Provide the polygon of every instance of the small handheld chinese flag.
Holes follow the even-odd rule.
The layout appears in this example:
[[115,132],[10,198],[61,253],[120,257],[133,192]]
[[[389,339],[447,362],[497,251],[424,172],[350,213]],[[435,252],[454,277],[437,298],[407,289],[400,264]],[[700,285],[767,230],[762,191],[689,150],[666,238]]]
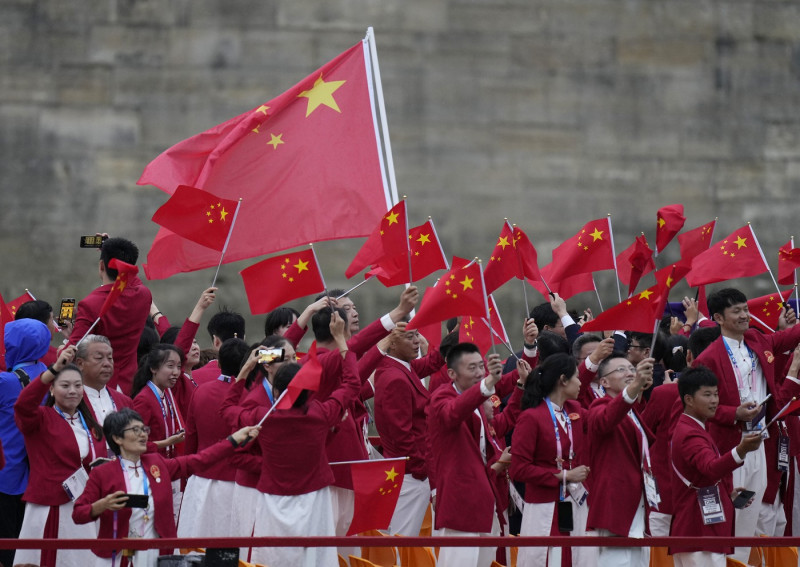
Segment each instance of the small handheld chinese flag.
[[716,224],[716,219],[679,235],[678,238],[681,254],[681,261],[691,267],[691,260],[701,253],[706,251],[711,244]]
[[8,302],[6,305],[12,316],[12,320],[16,315],[16,311],[21,305],[30,301],[34,301],[35,299],[31,293],[26,290],[22,295]]
[[291,408],[304,389],[315,391],[319,390],[319,385],[322,372],[322,367],[317,357],[317,348],[315,340],[312,344],[307,354],[307,359],[304,363],[301,368],[288,384],[286,391],[280,398],[275,405],[275,409],[287,409]]
[[664,296],[668,293],[662,286],[657,284],[639,293],[604,311],[592,320],[584,324],[581,328],[582,332],[597,331],[625,330],[646,333],[653,333],[655,322],[661,318],[665,302]]
[[454,267],[443,275],[436,286],[427,288],[419,309],[408,325],[407,330],[417,329],[421,327],[453,317],[471,315],[479,317],[488,317],[488,308],[480,263],[474,262],[466,264],[454,261]]
[[[410,263],[414,281],[418,281],[436,271],[442,269],[447,269],[447,262],[432,221],[428,221],[422,225],[409,229]],[[409,264],[407,252],[403,251],[400,255],[380,261],[378,264],[373,265],[371,270],[367,272],[365,277],[377,276],[379,280],[384,286],[389,287],[409,282]]]
[[747,301],[748,309],[751,315],[750,326],[767,333],[774,333],[778,327],[780,315],[783,307],[788,304],[788,299],[792,292],[792,288],[781,292],[781,294],[775,293],[751,299]]
[[266,313],[283,304],[298,298],[324,291],[325,286],[313,248],[299,252],[287,253],[268,258],[240,271],[243,280],[251,311],[253,315]]
[[619,278],[622,283],[629,286],[629,295],[632,295],[642,276],[646,275],[655,269],[655,263],[653,259],[653,252],[650,248],[644,235],[637,237],[633,244],[623,251],[617,257],[617,266]]
[[754,276],[765,272],[769,269],[764,259],[751,225],[747,224],[713,245],[706,251],[701,253],[692,260],[691,270],[687,276],[687,283],[692,287],[729,280],[734,278]]
[[370,265],[379,263],[384,260],[401,256],[408,266],[408,232],[405,201],[401,201],[383,215],[378,225],[362,246],[344,273],[348,279]]
[[138,274],[138,267],[114,258],[109,261],[109,269],[117,270],[118,274],[106,299],[102,306],[98,315],[98,320],[104,316],[110,309],[119,297],[124,291],[127,286],[129,277]]
[[659,254],[683,227],[686,219],[683,215],[684,211],[683,205],[679,204],[675,204],[663,207],[657,211],[656,244],[656,250]]
[[610,219],[602,218],[587,223],[576,235],[565,241],[552,251],[549,285],[561,281],[570,276],[615,268],[615,262],[611,234]]
[[352,535],[362,533],[369,530],[388,528],[396,506],[405,473],[405,459],[381,459],[368,461],[356,462],[341,466],[350,466],[355,495],[353,519],[346,535]]
[[222,251],[229,232],[238,201],[219,197],[209,192],[186,185],[180,185],[164,205],[159,208],[151,218],[154,222],[184,238],[215,250]]
[[779,249],[778,273],[777,282],[782,285],[793,285],[795,282],[795,271],[800,265],[800,248],[794,248],[793,238]]

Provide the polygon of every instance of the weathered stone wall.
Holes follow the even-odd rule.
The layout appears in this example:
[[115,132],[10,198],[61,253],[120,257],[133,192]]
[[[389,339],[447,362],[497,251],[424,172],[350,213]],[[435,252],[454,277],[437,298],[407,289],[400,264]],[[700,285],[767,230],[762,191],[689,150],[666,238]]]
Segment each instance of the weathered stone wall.
[[[157,229],[148,219],[166,197],[158,189],[134,185],[145,164],[168,146],[275,96],[361,38],[370,24],[375,28],[400,193],[408,195],[411,222],[417,224],[432,214],[448,254],[487,256],[504,217],[523,226],[539,248],[542,265],[550,259],[550,249],[587,220],[612,213],[618,251],[643,230],[652,240],[657,207],[677,202],[686,204],[689,229],[719,215],[719,237],[751,220],[773,267],[777,249],[794,231],[800,179],[800,3],[768,0],[262,0],[1,0],[0,5],[0,259],[0,293],[14,298],[25,287],[56,305],[61,296],[83,297],[96,282],[96,256],[77,247],[78,236],[103,230],[135,239],[145,254]],[[150,284],[160,305],[178,322],[213,275],[211,270]],[[329,284],[346,286],[342,273],[361,241],[320,244]],[[223,266],[221,300],[247,310],[238,270],[248,264]],[[370,283],[356,298],[366,319],[378,315],[395,294]],[[508,284],[498,294],[507,319],[523,310],[520,285]],[[772,290],[768,275],[741,282],[751,293]],[[598,277],[606,305],[617,296],[610,277]],[[677,251],[669,249],[661,266]],[[541,299],[531,288],[530,302]]]

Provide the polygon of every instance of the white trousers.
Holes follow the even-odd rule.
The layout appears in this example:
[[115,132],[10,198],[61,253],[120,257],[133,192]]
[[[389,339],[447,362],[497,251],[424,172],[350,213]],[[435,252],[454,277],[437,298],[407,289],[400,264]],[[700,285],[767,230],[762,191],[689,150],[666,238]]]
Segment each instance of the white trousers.
[[[641,547],[599,547],[597,567],[649,567],[650,555],[650,547],[645,544]],[[642,495],[627,537],[643,538],[645,529],[645,512],[644,495]],[[616,535],[605,529],[600,529],[595,532],[598,536],[605,537]]]
[[414,478],[409,474],[405,474],[398,500],[389,528],[389,534],[417,537],[420,531],[427,507],[430,502],[431,492],[428,479],[421,481]]
[[[438,556],[437,567],[488,567],[496,557],[497,547],[440,547],[439,558]],[[438,534],[442,537],[471,537],[500,536],[500,530],[499,522],[496,514],[493,514],[493,519],[491,533],[486,533],[464,532],[447,528],[442,528]]]
[[[546,536],[550,535],[555,502],[547,503],[525,503],[520,531],[520,536]],[[533,547],[525,546],[518,549],[517,567],[560,567],[562,558],[562,547]],[[597,548],[583,547],[572,547],[572,564],[576,567],[587,567],[596,565],[597,559]],[[576,536],[586,536],[586,523],[588,515],[588,505],[579,506],[571,500],[573,515],[573,530],[569,535]]]
[[[345,536],[352,522],[354,511],[354,491],[349,489],[334,486],[330,486],[334,516],[335,536]],[[361,553],[360,547],[353,546],[337,547],[337,552],[349,562],[349,555],[360,557]]]
[[[767,486],[766,463],[763,442],[759,449],[746,455],[743,465],[733,471],[733,488],[742,487],[754,491],[753,503],[748,507],[735,510],[735,536],[740,537],[755,537],[761,507],[760,504]],[[748,563],[751,549],[747,547],[736,547],[732,557],[743,563]]]
[[783,537],[787,522],[785,511],[783,504],[780,500],[780,494],[778,491],[773,503],[768,504],[761,501],[756,532],[757,535],[764,535],[772,537]]
[[726,567],[726,557],[723,553],[701,552],[685,552],[672,555],[675,567]]

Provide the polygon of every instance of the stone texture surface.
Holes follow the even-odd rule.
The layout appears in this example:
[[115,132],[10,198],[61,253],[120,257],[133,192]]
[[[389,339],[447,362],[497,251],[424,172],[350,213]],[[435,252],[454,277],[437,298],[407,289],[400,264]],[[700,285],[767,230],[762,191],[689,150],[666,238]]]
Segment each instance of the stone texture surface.
[[[718,237],[751,220],[771,265],[776,263],[776,249],[794,233],[800,195],[800,2],[771,0],[293,0],[224,2],[220,0],[5,0],[0,3],[0,259],[0,294],[14,298],[25,288],[56,305],[62,296],[83,297],[96,283],[96,256],[77,247],[78,236],[104,230],[136,240],[144,257],[157,228],[149,218],[167,197],[155,188],[134,185],[144,166],[166,147],[270,99],[361,38],[369,25],[375,27],[399,190],[407,196],[412,224],[432,215],[447,253],[470,257],[488,255],[505,216],[525,229],[539,248],[542,265],[550,260],[550,249],[588,220],[611,212],[618,251],[643,230],[653,240],[656,208],[679,201],[687,207],[688,229],[719,216]],[[214,274],[210,270],[150,283],[161,308],[176,322],[183,318]],[[348,287],[342,273],[361,240],[319,244],[324,272],[330,285]],[[355,297],[365,320],[382,314],[399,293],[369,283]],[[248,311],[238,271],[250,262],[222,267],[220,302]],[[508,284],[495,294],[513,333],[525,308],[520,284]],[[597,277],[605,306],[614,303],[617,290],[609,273]],[[766,276],[737,282],[750,293],[770,292],[772,281]],[[260,339],[263,317],[249,317],[250,339]],[[657,261],[661,266],[678,255],[675,244]],[[590,295],[573,302],[598,307]],[[529,303],[541,301],[529,287]]]

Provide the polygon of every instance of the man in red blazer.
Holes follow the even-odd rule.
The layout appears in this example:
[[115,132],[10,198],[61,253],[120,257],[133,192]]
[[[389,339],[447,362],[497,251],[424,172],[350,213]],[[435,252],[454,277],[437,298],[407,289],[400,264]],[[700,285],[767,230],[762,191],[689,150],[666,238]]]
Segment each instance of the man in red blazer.
[[[483,358],[478,347],[471,343],[461,343],[451,348],[447,356],[448,374],[452,381],[451,385],[440,387],[432,394],[428,408],[428,427],[431,456],[436,472],[434,483],[435,528],[444,536],[496,536],[500,534],[493,483],[488,477],[486,463],[502,452],[494,443],[482,406],[484,401],[495,392],[495,386],[502,378],[503,365],[498,354],[492,354],[487,357],[489,373],[487,377]],[[439,567],[481,567],[490,564],[496,554],[496,548],[442,547],[438,559]]]
[[402,488],[389,529],[390,533],[417,537],[431,496],[427,460],[428,442],[427,435],[426,410],[430,395],[421,379],[439,369],[445,363],[438,349],[432,349],[424,358],[417,358],[420,346],[419,334],[417,330],[405,332],[405,323],[399,323],[392,334],[387,354],[379,364],[375,374],[375,424],[380,435],[385,458],[408,457]]
[[[653,383],[653,358],[645,358],[635,368],[622,352],[614,352],[599,364],[598,373],[606,395],[594,401],[587,417],[587,430],[589,435],[590,465],[593,477],[589,501],[587,528],[596,530],[600,536],[644,537],[646,522],[645,506],[646,502],[645,475],[651,472],[649,445],[653,440],[653,436],[641,420],[634,405],[639,395]],[[599,567],[615,567],[621,565],[636,567],[647,567],[649,563],[649,546],[636,547],[599,547],[598,563]]]
[[[120,388],[126,395],[130,394],[133,376],[138,366],[137,351],[140,336],[149,313],[152,297],[149,290],[137,276],[130,276],[122,294],[94,328],[94,332],[109,338],[115,356],[115,372],[109,384],[111,388]],[[95,321],[111,289],[118,274],[117,270],[109,268],[109,263],[112,257],[135,266],[138,259],[138,249],[134,243],[122,238],[109,238],[104,241],[100,250],[99,273],[102,284],[78,303],[76,320],[68,344],[74,345],[81,339]]]
[[[728,452],[740,442],[750,423],[762,408],[757,404],[771,394],[766,410],[766,419],[773,415],[794,396],[800,397],[800,379],[788,376],[779,389],[775,379],[775,360],[777,355],[795,348],[800,341],[800,326],[795,325],[772,334],[764,334],[749,327],[750,318],[746,296],[737,289],[726,288],[709,295],[707,302],[710,315],[720,328],[721,337],[712,343],[697,359],[695,365],[704,365],[716,375],[719,381],[719,404],[715,416],[709,420],[708,430],[722,453]],[[766,469],[773,464],[767,462],[762,444],[759,449],[748,456],[743,466],[733,472],[733,486],[746,486],[755,492],[755,502],[761,502],[767,485]],[[761,506],[755,505],[736,511],[735,532],[737,536],[754,537]],[[734,558],[747,563],[751,549],[737,547]],[[768,434],[778,435],[777,427],[773,426]],[[766,421],[762,417],[757,426],[762,428]],[[792,323],[796,322],[792,314]]]
[[133,402],[128,396],[116,390],[107,387],[114,373],[114,363],[113,350],[109,339],[101,335],[90,334],[77,346],[75,362],[81,371],[84,388],[84,397],[96,421],[102,426],[107,415],[124,407],[133,408]]
[[[757,432],[744,436],[734,449],[721,453],[706,429],[706,422],[715,415],[719,399],[716,376],[705,367],[700,366],[688,370],[680,376],[677,386],[684,409],[675,427],[671,445],[671,479],[674,514],[669,536],[708,536],[729,537],[733,535],[734,508],[730,497],[737,495],[731,483],[731,472],[742,465],[746,454],[757,450],[761,443],[761,435]],[[695,545],[688,547],[670,547],[676,567],[704,565],[725,567],[726,562],[725,554],[733,552],[733,547],[712,547]],[[701,491],[704,503],[701,508],[698,499]]]
[[[242,315],[223,307],[219,312],[212,316],[207,325],[207,329],[212,341],[212,348],[216,353],[224,342],[232,338],[238,338],[245,341],[245,321]],[[220,374],[219,362],[215,359],[210,361],[202,367],[194,370],[191,375],[198,386],[204,383],[215,381]]]

